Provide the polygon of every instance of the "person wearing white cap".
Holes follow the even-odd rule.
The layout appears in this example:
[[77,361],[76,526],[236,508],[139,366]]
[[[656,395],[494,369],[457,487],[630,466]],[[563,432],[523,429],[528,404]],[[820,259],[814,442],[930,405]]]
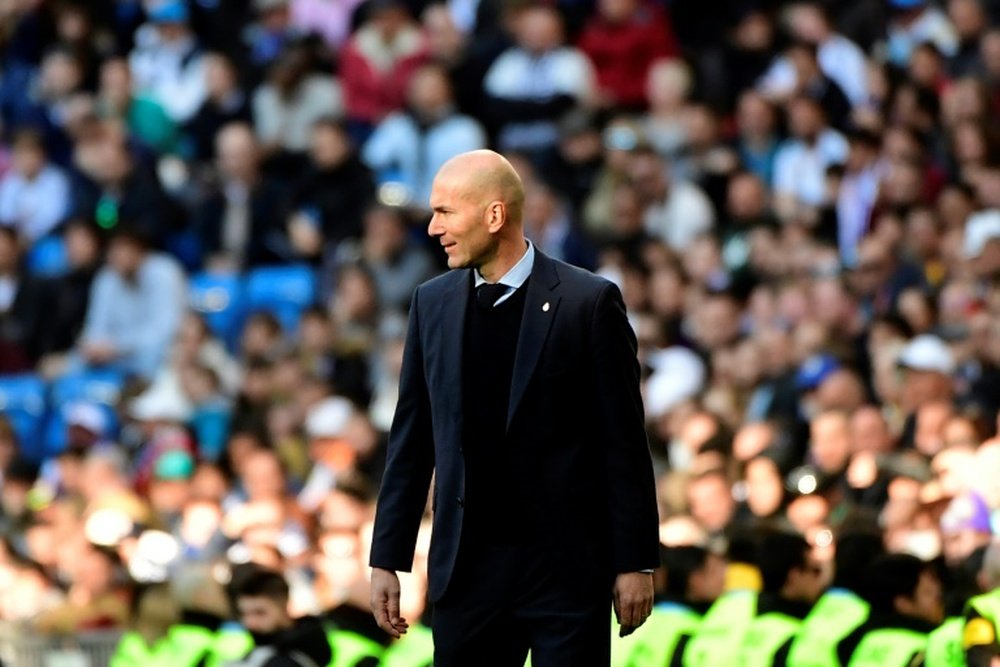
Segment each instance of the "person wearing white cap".
[[949,402],[954,398],[955,388],[952,376],[957,366],[952,352],[945,342],[936,336],[928,334],[922,334],[911,339],[902,349],[897,357],[897,365],[904,373],[902,387],[901,406],[907,414],[912,414],[922,405],[936,401]]
[[65,422],[67,429],[67,444],[70,449],[84,449],[95,444],[106,436],[109,424],[107,414],[102,407],[94,403],[79,401],[64,407]]
[[964,257],[968,261],[973,273],[978,277],[987,279],[1000,272],[1000,209],[990,209],[975,213],[967,219],[965,226],[962,249]]
[[348,472],[356,461],[358,452],[345,437],[351,421],[356,417],[356,410],[351,402],[346,398],[335,396],[321,401],[310,409],[305,419],[305,429],[309,444],[309,456],[315,463],[304,487],[298,497],[299,505],[308,512],[316,511],[328,494],[336,485],[337,477]]
[[107,414],[101,406],[90,402],[78,401],[62,406],[62,412],[66,429],[65,436],[65,447],[55,455],[44,461],[39,474],[40,487],[55,496],[77,492],[84,458],[87,452],[99,447],[109,446],[105,439],[108,434],[109,422]]

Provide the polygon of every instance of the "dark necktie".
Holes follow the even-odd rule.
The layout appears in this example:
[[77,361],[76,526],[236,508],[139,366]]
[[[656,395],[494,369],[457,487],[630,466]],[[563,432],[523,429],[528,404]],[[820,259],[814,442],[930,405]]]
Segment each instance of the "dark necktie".
[[482,283],[476,289],[476,295],[477,303],[482,307],[486,309],[492,308],[496,303],[508,290],[510,286],[499,283],[492,284],[488,283]]

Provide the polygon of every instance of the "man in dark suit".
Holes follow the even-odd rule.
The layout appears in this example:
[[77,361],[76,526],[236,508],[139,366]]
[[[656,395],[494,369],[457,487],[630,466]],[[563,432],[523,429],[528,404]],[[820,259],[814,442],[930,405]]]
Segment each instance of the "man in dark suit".
[[408,623],[400,616],[398,571],[411,569],[415,542],[433,472],[433,535],[428,565],[436,666],[522,666],[529,648],[536,667],[609,665],[608,604],[612,601],[624,634],[639,626],[651,612],[653,593],[651,570],[658,565],[657,520],[653,476],[643,425],[636,346],[619,290],[605,280],[545,256],[524,239],[521,217],[524,196],[521,181],[506,159],[490,151],[476,151],[455,157],[440,170],[432,186],[430,234],[444,247],[452,271],[420,286],[413,296],[401,377],[400,396],[390,436],[387,465],[378,503],[372,547],[372,608],[381,627],[395,637],[406,631]]

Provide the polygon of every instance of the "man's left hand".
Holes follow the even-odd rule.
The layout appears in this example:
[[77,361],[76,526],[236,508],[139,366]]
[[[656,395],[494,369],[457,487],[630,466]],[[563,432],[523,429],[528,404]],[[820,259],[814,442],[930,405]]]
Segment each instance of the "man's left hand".
[[619,633],[621,637],[627,636],[644,623],[652,611],[654,591],[652,574],[639,572],[617,574],[613,590],[613,596],[615,614],[621,627]]

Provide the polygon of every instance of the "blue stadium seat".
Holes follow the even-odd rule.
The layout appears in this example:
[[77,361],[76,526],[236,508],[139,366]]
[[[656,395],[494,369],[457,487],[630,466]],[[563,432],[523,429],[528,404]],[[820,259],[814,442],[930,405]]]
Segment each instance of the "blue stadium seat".
[[36,375],[26,374],[24,375],[0,376],[0,412],[10,420],[18,437],[22,452],[31,459],[38,461],[43,457],[42,438],[42,426],[46,415],[45,382]]
[[201,273],[192,276],[189,282],[189,292],[190,306],[204,318],[210,330],[220,339],[230,345],[237,339],[245,312],[242,284],[238,274],[221,274]]
[[117,405],[125,380],[124,372],[108,369],[88,369],[80,372],[64,375],[53,382],[51,389],[51,400],[54,407],[75,401],[86,401],[111,406]]
[[317,276],[312,268],[302,265],[276,267],[265,267],[254,270],[247,277],[246,290],[248,312],[267,311],[273,313],[279,320],[286,331],[294,331],[297,327],[301,312],[317,300],[318,285]]
[[44,237],[35,242],[28,252],[26,258],[27,268],[32,275],[42,277],[53,277],[65,274],[69,269],[69,263],[64,239],[60,236],[53,235]]

